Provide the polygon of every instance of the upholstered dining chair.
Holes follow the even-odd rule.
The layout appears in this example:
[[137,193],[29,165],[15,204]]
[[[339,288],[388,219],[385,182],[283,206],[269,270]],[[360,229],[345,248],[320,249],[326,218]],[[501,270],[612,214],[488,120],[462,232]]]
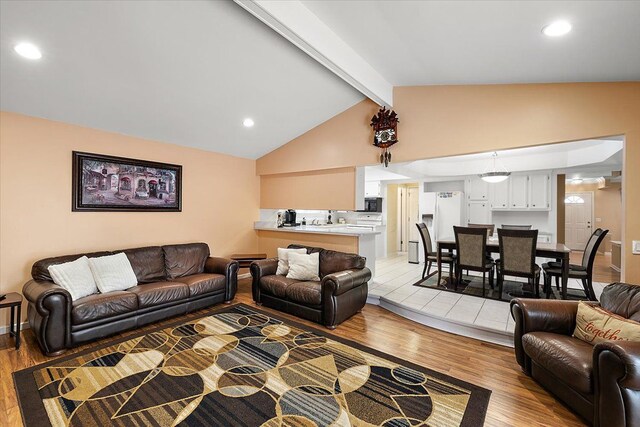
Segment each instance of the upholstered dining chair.
[[499,241],[500,258],[497,264],[497,272],[498,290],[501,300],[505,275],[519,277],[527,278],[529,283],[534,289],[536,297],[539,298],[539,290],[541,269],[535,262],[536,249],[538,230],[514,230],[499,228],[497,232]]
[[494,261],[486,256],[486,245],[487,233],[485,228],[459,227],[454,225],[454,232],[455,236],[457,257],[456,258],[456,272],[455,291],[462,278],[462,270],[483,272],[483,291],[482,296],[485,296],[486,273],[489,272],[489,281],[492,286],[494,273]]
[[[581,281],[585,294],[589,300],[598,301],[593,288],[593,267],[598,248],[607,234],[609,230],[598,228],[594,232],[588,241],[583,254],[581,265],[569,264],[569,278],[577,279]],[[558,286],[560,278],[562,274],[562,266],[561,262],[550,262],[543,264],[544,286],[546,294],[546,298],[549,298],[551,291],[551,281],[552,277],[556,277],[556,285]]]
[[531,230],[532,226],[533,225],[516,225],[502,224],[501,227],[502,229],[507,230]]
[[[423,223],[416,223],[420,235],[422,240],[425,257],[425,265],[422,274],[422,279],[429,275],[432,263],[437,262],[437,252],[433,251],[431,236],[427,226]],[[447,252],[441,255],[441,262],[449,265],[449,274],[450,280],[453,279],[453,273],[456,255],[450,252]],[[441,272],[438,270],[438,284],[440,283],[441,277]]]
[[482,224],[468,223],[467,227],[472,228],[485,228],[487,233],[487,237],[489,237],[493,235],[495,230],[495,225],[493,224]]

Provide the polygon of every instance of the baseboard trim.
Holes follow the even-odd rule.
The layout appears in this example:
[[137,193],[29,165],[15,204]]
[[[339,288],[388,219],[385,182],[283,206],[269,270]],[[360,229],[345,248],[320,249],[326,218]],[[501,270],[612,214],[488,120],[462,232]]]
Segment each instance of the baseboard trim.
[[[8,334],[10,329],[9,325],[5,325],[7,326],[0,326],[0,335]],[[29,329],[30,327],[28,322],[26,321],[21,324],[21,330]]]

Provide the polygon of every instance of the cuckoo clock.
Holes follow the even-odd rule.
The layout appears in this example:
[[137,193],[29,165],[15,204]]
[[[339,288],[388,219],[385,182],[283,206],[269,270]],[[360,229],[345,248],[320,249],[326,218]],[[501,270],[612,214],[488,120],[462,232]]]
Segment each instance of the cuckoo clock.
[[391,156],[390,147],[398,142],[397,135],[397,125],[399,121],[395,112],[391,110],[386,110],[386,107],[382,107],[376,115],[372,117],[370,126],[373,128],[374,132],[373,145],[382,149],[380,156],[380,163],[384,164],[386,168],[391,160]]

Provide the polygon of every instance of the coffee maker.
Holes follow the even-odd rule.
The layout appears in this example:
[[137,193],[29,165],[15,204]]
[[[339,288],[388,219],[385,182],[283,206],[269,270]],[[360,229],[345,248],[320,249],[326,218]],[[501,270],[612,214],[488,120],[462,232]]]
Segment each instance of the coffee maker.
[[300,225],[299,223],[296,223],[296,211],[292,209],[289,209],[285,211],[284,225],[286,227],[294,227]]

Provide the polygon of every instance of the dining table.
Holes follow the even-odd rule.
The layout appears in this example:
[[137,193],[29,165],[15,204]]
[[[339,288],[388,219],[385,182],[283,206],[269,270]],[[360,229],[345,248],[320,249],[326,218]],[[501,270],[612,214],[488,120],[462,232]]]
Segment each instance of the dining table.
[[[566,300],[569,274],[569,266],[571,250],[565,245],[560,243],[554,243],[538,242],[536,246],[535,258],[552,258],[562,263],[561,288],[561,298]],[[456,249],[456,242],[452,239],[437,240],[437,259],[438,283],[440,283],[441,277],[441,256],[444,251],[450,252]],[[500,254],[500,250],[498,238],[488,237],[486,243],[487,252]]]

